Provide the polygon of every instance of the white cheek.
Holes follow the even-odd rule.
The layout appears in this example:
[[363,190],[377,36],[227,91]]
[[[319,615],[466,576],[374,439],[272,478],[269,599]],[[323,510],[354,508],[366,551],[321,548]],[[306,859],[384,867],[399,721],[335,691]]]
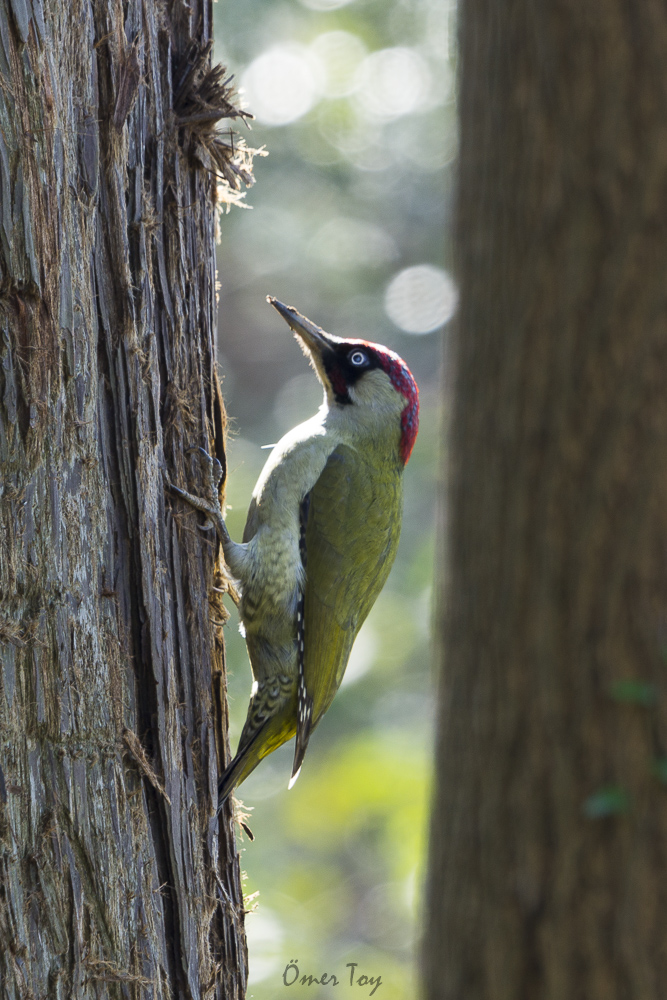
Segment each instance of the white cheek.
[[370,406],[375,410],[387,413],[400,413],[405,405],[405,398],[393,385],[385,373],[375,369],[362,376],[354,386],[349,387],[348,393],[352,402],[358,406]]

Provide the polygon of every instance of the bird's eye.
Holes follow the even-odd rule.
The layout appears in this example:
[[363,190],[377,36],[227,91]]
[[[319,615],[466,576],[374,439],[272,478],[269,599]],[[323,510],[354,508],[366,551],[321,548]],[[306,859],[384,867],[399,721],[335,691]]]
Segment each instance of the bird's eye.
[[363,365],[367,363],[368,359],[366,354],[362,351],[357,349],[351,352],[349,356],[349,360],[351,364],[358,367]]

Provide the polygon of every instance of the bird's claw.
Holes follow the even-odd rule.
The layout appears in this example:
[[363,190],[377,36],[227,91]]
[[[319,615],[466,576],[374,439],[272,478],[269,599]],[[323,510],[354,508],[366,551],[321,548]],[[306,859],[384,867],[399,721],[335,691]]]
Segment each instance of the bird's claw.
[[202,464],[206,467],[207,489],[207,493],[209,498],[212,503],[218,503],[219,489],[223,476],[223,469],[221,463],[216,457],[212,457],[202,446],[191,448],[187,450],[188,454],[198,453]]
[[186,500],[190,499],[189,498],[189,494],[185,491],[167,479],[165,482],[167,487],[170,491]]
[[207,521],[201,526],[202,530],[207,530],[214,526],[223,545],[230,540],[227,531],[219,498],[219,486],[222,479],[223,472],[221,464],[217,458],[212,458],[204,448],[195,447],[187,450],[188,455],[198,451],[201,460],[206,467],[205,497],[197,497],[167,480],[167,487],[176,495],[196,509],[207,515]]

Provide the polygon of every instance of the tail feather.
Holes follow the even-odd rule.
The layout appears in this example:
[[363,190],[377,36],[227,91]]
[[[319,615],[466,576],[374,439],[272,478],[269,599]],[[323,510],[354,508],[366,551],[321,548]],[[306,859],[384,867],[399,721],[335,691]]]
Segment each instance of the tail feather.
[[262,748],[260,737],[264,731],[269,720],[259,728],[248,742],[236,755],[221,776],[218,787],[218,810],[222,807],[225,801],[236,786],[246,779],[259,763],[264,755],[260,752]]
[[218,788],[218,809],[220,809],[233,789],[247,778],[264,757],[271,753],[293,736],[296,728],[288,706],[285,711],[266,720],[239,749],[234,758],[221,776]]
[[300,679],[298,695],[298,716],[294,758],[291,778],[288,787],[291,788],[297,780],[307,748],[312,728],[313,699],[307,694],[305,683]]

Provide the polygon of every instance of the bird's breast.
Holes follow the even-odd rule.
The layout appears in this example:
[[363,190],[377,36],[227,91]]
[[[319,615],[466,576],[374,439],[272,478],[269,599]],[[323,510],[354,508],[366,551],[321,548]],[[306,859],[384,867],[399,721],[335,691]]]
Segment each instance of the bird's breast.
[[242,618],[247,631],[259,619],[285,619],[293,623],[295,619],[298,596],[303,583],[303,574],[297,530],[284,529],[278,530],[262,526],[249,544],[247,574],[244,583],[241,610]]

